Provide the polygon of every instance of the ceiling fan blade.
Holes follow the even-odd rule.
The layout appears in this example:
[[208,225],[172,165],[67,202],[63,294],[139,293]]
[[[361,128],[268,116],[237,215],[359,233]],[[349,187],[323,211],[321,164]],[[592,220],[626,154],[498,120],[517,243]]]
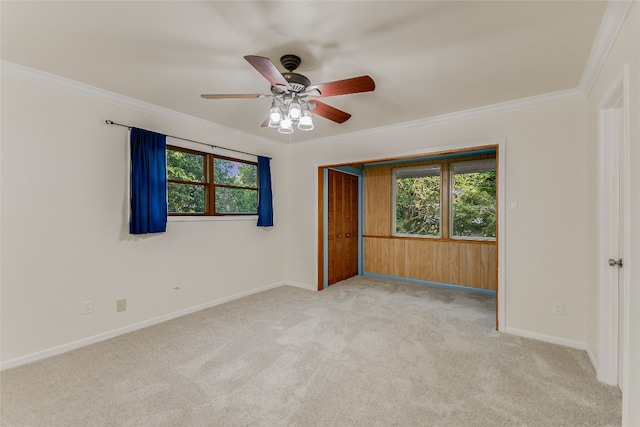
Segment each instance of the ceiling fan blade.
[[373,80],[370,76],[366,75],[364,76],[356,77],[347,79],[324,83],[316,85],[312,85],[307,88],[307,91],[316,89],[320,91],[320,95],[313,95],[316,96],[325,97],[332,96],[365,92],[373,91],[375,88],[375,84]]
[[248,55],[243,57],[259,72],[270,82],[272,86],[283,86],[289,90],[291,90],[291,87],[287,81],[271,61],[271,60],[265,57],[258,56],[252,55]]
[[201,97],[207,99],[250,99],[261,98],[270,96],[271,95],[259,94],[202,94]]
[[316,100],[313,100],[309,102],[317,105],[310,111],[315,114],[338,123],[343,123],[348,120],[352,115],[336,108]]

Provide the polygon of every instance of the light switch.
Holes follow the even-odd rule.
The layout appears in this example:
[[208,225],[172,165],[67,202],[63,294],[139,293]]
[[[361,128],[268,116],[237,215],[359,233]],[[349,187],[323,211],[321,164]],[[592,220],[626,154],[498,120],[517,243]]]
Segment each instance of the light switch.
[[518,205],[517,201],[509,201],[508,204],[508,211],[511,212],[517,212],[518,210]]

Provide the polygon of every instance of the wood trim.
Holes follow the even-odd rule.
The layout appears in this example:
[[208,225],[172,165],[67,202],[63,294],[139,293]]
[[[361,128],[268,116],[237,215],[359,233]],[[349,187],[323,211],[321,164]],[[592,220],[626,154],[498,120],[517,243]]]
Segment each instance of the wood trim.
[[318,234],[317,238],[318,242],[318,263],[317,268],[318,272],[317,281],[317,290],[319,291],[324,288],[324,214],[324,167],[318,167]]
[[496,315],[495,330],[499,332],[499,305],[498,290],[499,276],[498,272],[499,256],[499,246],[497,243],[500,237],[499,233],[500,227],[500,208],[501,204],[500,193],[501,188],[500,185],[500,145],[495,145],[496,152],[495,156],[496,170],[496,221],[495,254],[496,264],[495,273],[496,293],[495,297]]
[[185,181],[179,180],[167,179],[167,182],[170,183],[174,183],[187,185],[191,185],[198,186],[196,185],[205,186],[208,184],[206,182],[194,181]]
[[207,207],[207,214],[211,215],[215,215],[215,193],[216,189],[213,183],[214,160],[212,156],[207,156],[205,166],[205,175],[206,173],[205,181],[207,182],[207,186],[205,203]]
[[384,235],[364,234],[363,237],[386,239],[409,240],[414,240],[421,241],[425,240],[441,242],[461,243],[470,244],[491,244],[496,245],[496,241],[492,240],[486,240],[464,239],[456,238],[454,239],[450,238],[422,237],[403,236],[391,235]]
[[450,195],[451,191],[450,176],[450,166],[449,162],[443,162],[441,165],[441,189],[440,196],[441,194],[440,207],[440,234],[443,239],[449,239],[451,234],[450,227],[450,219],[451,215],[450,208]]
[[167,150],[177,151],[186,152],[192,154],[199,155],[205,157],[206,157],[208,153],[192,149],[167,144],[166,147]]
[[217,187],[222,188],[226,188],[243,190],[247,190],[258,191],[258,187],[249,187],[237,186],[226,184],[213,184]]
[[204,153],[206,154],[214,157],[218,159],[227,160],[235,162],[248,164],[253,165],[257,167],[258,163],[255,161],[253,161],[242,159],[227,156],[211,153]]
[[[489,149],[494,149],[498,146],[494,143],[491,144],[482,145],[465,148],[461,148],[447,149],[420,154],[412,154],[404,156],[395,156],[371,159],[360,162],[356,161],[330,164],[322,167],[331,168],[346,166],[359,167],[362,165],[374,165],[371,167],[376,167],[374,163],[380,163],[397,161],[402,160],[407,160],[407,163],[411,163],[416,162],[415,158],[424,157],[434,157],[453,154],[458,155],[467,152],[473,153],[474,152]],[[438,159],[431,162],[440,162],[447,159]],[[477,156],[472,154],[469,158]],[[460,161],[455,159],[451,159],[451,161]]]

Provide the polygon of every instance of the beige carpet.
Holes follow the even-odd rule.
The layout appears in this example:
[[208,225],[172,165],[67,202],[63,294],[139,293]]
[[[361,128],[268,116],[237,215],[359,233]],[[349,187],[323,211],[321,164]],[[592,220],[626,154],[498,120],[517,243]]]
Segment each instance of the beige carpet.
[[369,278],[356,277],[318,293],[287,286],[264,292],[42,361],[1,373],[2,426],[434,426],[599,426],[620,424],[621,396],[618,389],[598,383],[585,352],[494,332],[495,310],[493,296]]

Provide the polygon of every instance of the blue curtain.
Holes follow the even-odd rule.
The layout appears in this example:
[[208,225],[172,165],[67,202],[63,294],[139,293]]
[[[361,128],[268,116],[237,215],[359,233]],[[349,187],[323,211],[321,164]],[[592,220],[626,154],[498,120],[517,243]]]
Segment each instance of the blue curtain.
[[258,179],[259,185],[258,208],[258,219],[257,226],[268,227],[273,226],[273,212],[272,187],[270,165],[270,159],[266,157],[258,156]]
[[130,135],[131,165],[130,234],[142,234],[162,232],[166,231],[167,218],[166,169],[166,135],[160,134],[132,127]]

